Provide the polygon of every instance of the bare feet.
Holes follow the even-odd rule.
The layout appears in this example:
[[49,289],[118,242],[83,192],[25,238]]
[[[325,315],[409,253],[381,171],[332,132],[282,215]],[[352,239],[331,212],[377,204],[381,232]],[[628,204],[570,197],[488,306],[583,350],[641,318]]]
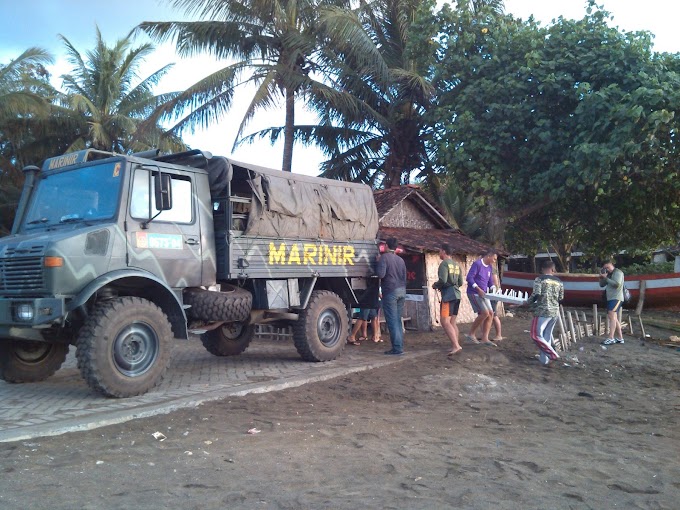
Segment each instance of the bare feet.
[[474,344],[479,344],[479,339],[478,341],[475,337],[468,334],[465,335],[465,340],[467,343]]

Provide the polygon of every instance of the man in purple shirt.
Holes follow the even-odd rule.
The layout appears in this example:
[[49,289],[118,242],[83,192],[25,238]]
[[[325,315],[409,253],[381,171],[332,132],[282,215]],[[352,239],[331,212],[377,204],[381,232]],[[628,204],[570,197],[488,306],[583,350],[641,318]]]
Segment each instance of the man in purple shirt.
[[497,260],[497,256],[494,251],[490,250],[472,264],[466,278],[467,282],[467,295],[470,301],[472,307],[477,316],[471,327],[470,332],[466,337],[467,341],[471,343],[479,343],[475,336],[475,332],[479,327],[482,332],[481,342],[488,345],[495,345],[489,339],[489,334],[493,321],[493,309],[490,300],[485,296],[492,282],[493,269]]

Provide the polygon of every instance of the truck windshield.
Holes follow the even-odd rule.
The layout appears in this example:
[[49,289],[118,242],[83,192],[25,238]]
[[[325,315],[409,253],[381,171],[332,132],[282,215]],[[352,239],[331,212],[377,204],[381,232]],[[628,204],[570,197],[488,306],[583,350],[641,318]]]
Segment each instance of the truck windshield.
[[29,229],[83,221],[88,222],[113,218],[117,210],[123,174],[121,161],[92,165],[41,176],[38,180],[24,221],[24,228]]

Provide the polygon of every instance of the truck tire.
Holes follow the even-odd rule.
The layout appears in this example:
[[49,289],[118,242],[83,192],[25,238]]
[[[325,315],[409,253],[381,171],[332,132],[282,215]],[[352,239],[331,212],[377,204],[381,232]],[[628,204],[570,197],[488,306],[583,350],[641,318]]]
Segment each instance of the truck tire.
[[158,306],[147,300],[135,297],[121,297],[101,303],[86,320],[78,335],[76,355],[81,375],[92,389],[110,397],[129,397],[145,393],[160,382],[170,361],[171,355],[173,335],[167,316]]
[[293,323],[293,335],[295,347],[302,358],[307,361],[321,362],[333,360],[343,351],[349,332],[349,321],[346,307],[338,295],[329,291],[313,291],[307,307],[300,313],[297,321]]
[[69,345],[65,343],[52,343],[36,341],[0,339],[0,379],[12,383],[22,383],[43,381],[54,374],[64,362],[69,350]]
[[255,330],[255,326],[246,322],[225,323],[223,326],[207,332],[201,335],[201,341],[208,352],[216,356],[232,356],[241,354],[247,349],[254,335]]
[[246,321],[249,317],[252,306],[252,295],[248,290],[232,285],[223,285],[223,291],[219,292],[210,291],[199,289],[193,289],[184,293],[184,303],[191,306],[187,311],[187,315],[191,318],[206,321]]

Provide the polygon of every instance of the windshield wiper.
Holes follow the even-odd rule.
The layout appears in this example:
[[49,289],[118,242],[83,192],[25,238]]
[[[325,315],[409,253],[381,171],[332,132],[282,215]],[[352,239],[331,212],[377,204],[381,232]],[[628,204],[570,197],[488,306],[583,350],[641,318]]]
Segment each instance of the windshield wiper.
[[62,217],[59,221],[60,224],[66,223],[70,223],[75,222],[84,221],[84,219],[76,215],[72,216],[70,215],[68,216]]
[[28,222],[27,221],[27,225],[35,224],[40,223],[46,223],[50,220],[46,217],[44,217]]

